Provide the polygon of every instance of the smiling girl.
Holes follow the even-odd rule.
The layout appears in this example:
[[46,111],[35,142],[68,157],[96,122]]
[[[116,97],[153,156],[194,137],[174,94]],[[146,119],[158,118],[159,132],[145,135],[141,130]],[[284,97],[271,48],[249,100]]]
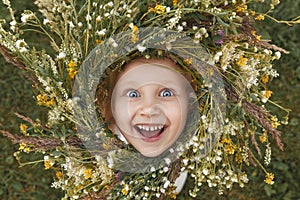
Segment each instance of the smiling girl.
[[109,124],[109,128],[125,142],[130,144],[143,155],[147,157],[155,157],[160,155],[172,146],[177,140],[185,128],[189,112],[189,102],[193,102],[196,96],[188,80],[190,79],[178,65],[168,58],[161,59],[155,58],[148,59],[144,58],[137,58],[124,65],[121,72],[114,76],[110,76],[107,84],[110,83],[113,90],[109,92],[105,95],[103,91],[99,90],[98,100],[100,104],[100,110],[106,120]]

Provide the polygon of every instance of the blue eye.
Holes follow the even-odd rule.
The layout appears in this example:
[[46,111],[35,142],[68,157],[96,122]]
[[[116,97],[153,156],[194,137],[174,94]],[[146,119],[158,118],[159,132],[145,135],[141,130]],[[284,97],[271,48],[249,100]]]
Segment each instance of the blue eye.
[[134,90],[129,90],[131,91],[128,91],[126,95],[130,98],[135,98],[140,97],[140,93],[139,95],[138,91]]
[[169,89],[165,89],[161,91],[160,96],[165,97],[170,97],[174,95],[172,91]]

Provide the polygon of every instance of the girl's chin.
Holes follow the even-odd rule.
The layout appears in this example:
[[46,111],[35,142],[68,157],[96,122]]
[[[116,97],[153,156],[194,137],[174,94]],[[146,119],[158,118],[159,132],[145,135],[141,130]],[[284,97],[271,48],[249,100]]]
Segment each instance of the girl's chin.
[[143,147],[142,151],[139,151],[143,156],[148,157],[156,157],[163,153],[166,149],[158,149],[157,147],[155,148],[147,149],[147,150],[146,152],[144,148]]

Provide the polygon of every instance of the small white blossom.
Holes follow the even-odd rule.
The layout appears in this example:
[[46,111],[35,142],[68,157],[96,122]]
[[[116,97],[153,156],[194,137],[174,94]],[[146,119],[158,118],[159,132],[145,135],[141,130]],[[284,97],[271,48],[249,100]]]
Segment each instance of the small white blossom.
[[151,172],[155,172],[156,171],[155,167],[152,166],[150,169]]
[[197,39],[201,38],[201,34],[198,32],[197,32],[194,37]]
[[82,22],[78,22],[78,24],[77,24],[79,28],[82,28],[83,27],[83,23]]
[[10,29],[13,31],[17,30],[16,29],[17,22],[14,20],[10,22]]
[[86,21],[91,21],[92,19],[93,18],[89,15],[86,15]]
[[32,13],[30,14],[23,14],[21,18],[21,21],[24,23],[28,22],[29,19],[33,18],[34,15]]
[[27,47],[28,47],[25,41],[23,40],[25,39],[19,39],[21,40],[17,40],[15,44],[17,49],[22,53],[27,51]]
[[169,168],[168,167],[164,167],[163,170],[164,172],[168,172]]
[[138,51],[143,52],[147,49],[147,48],[143,46],[140,44],[139,44],[135,47],[137,47]]
[[106,4],[110,7],[113,7],[114,5],[115,4],[111,1],[108,3]]
[[75,26],[72,21],[69,21],[69,24],[70,28],[74,28]]
[[100,22],[102,18],[101,16],[97,16],[96,18],[96,22]]
[[276,52],[275,53],[275,59],[278,59],[276,60],[280,59],[281,55],[282,54],[278,51]]
[[167,165],[170,165],[171,161],[170,158],[166,158],[164,159]]
[[51,23],[52,22],[48,19],[44,19],[43,22],[44,25],[47,25]]
[[103,29],[99,31],[96,31],[96,34],[99,36],[104,36],[106,33],[107,29]]
[[266,150],[264,160],[265,165],[269,166],[268,165],[270,164],[271,160],[271,149],[270,144],[269,142],[266,146]]
[[57,59],[60,59],[58,60],[63,59],[66,57],[66,53],[65,52],[61,52],[57,55]]
[[183,26],[179,25],[178,26],[177,28],[179,32],[183,31]]
[[167,188],[170,184],[170,181],[168,180],[164,183],[163,188]]
[[209,174],[209,170],[205,168],[202,170],[202,173],[207,176]]
[[201,34],[202,35],[203,35],[207,34],[207,30],[203,27],[199,29],[199,30]]
[[270,53],[270,50],[266,49],[264,49],[264,53],[267,55],[271,54]]

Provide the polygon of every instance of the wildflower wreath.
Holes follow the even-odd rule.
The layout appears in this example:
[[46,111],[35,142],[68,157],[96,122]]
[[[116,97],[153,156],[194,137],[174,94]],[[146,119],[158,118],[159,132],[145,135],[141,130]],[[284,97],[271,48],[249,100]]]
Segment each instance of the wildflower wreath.
[[[45,169],[55,169],[55,180],[51,186],[65,191],[65,199],[153,199],[177,198],[175,179],[183,172],[187,172],[196,182],[189,192],[192,197],[196,197],[203,183],[211,187],[217,187],[221,195],[225,189],[229,189],[236,183],[243,187],[248,181],[247,168],[259,166],[265,173],[265,183],[274,184],[274,174],[266,169],[271,161],[271,147],[276,146],[283,151],[283,144],[277,126],[287,123],[288,110],[270,100],[272,93],[268,88],[269,82],[280,74],[272,67],[272,63],[280,58],[282,53],[288,52],[262,39],[255,27],[255,21],[263,20],[267,17],[273,19],[269,14],[279,2],[275,0],[269,2],[270,10],[264,13],[255,12],[255,6],[264,2],[259,0],[227,1],[208,1],[204,0],[184,1],[139,1],[133,0],[117,1],[89,0],[85,1],[69,0],[35,1],[39,14],[26,9],[20,16],[15,16],[9,0],[2,0],[11,14],[10,21],[0,20],[0,51],[7,61],[24,70],[24,74],[33,84],[37,104],[47,108],[47,121],[34,120],[27,116],[16,114],[25,121],[19,125],[21,134],[12,134],[2,129],[1,133],[20,145],[19,150],[14,154],[21,164],[23,153],[39,152],[44,155],[44,165]],[[125,143],[111,132],[97,108],[97,104],[101,104],[98,93],[105,93],[107,89],[99,87],[109,75],[120,69],[124,64],[137,57],[143,57],[147,59],[154,57],[168,57],[188,72],[192,78],[192,86],[197,98],[197,107],[190,126],[186,131],[190,137],[185,138],[158,158],[144,158],[129,144]],[[276,106],[287,113],[281,118],[269,110],[270,106]],[[34,41],[38,39],[49,46],[42,50]],[[298,18],[283,22],[290,25],[300,22]]]

